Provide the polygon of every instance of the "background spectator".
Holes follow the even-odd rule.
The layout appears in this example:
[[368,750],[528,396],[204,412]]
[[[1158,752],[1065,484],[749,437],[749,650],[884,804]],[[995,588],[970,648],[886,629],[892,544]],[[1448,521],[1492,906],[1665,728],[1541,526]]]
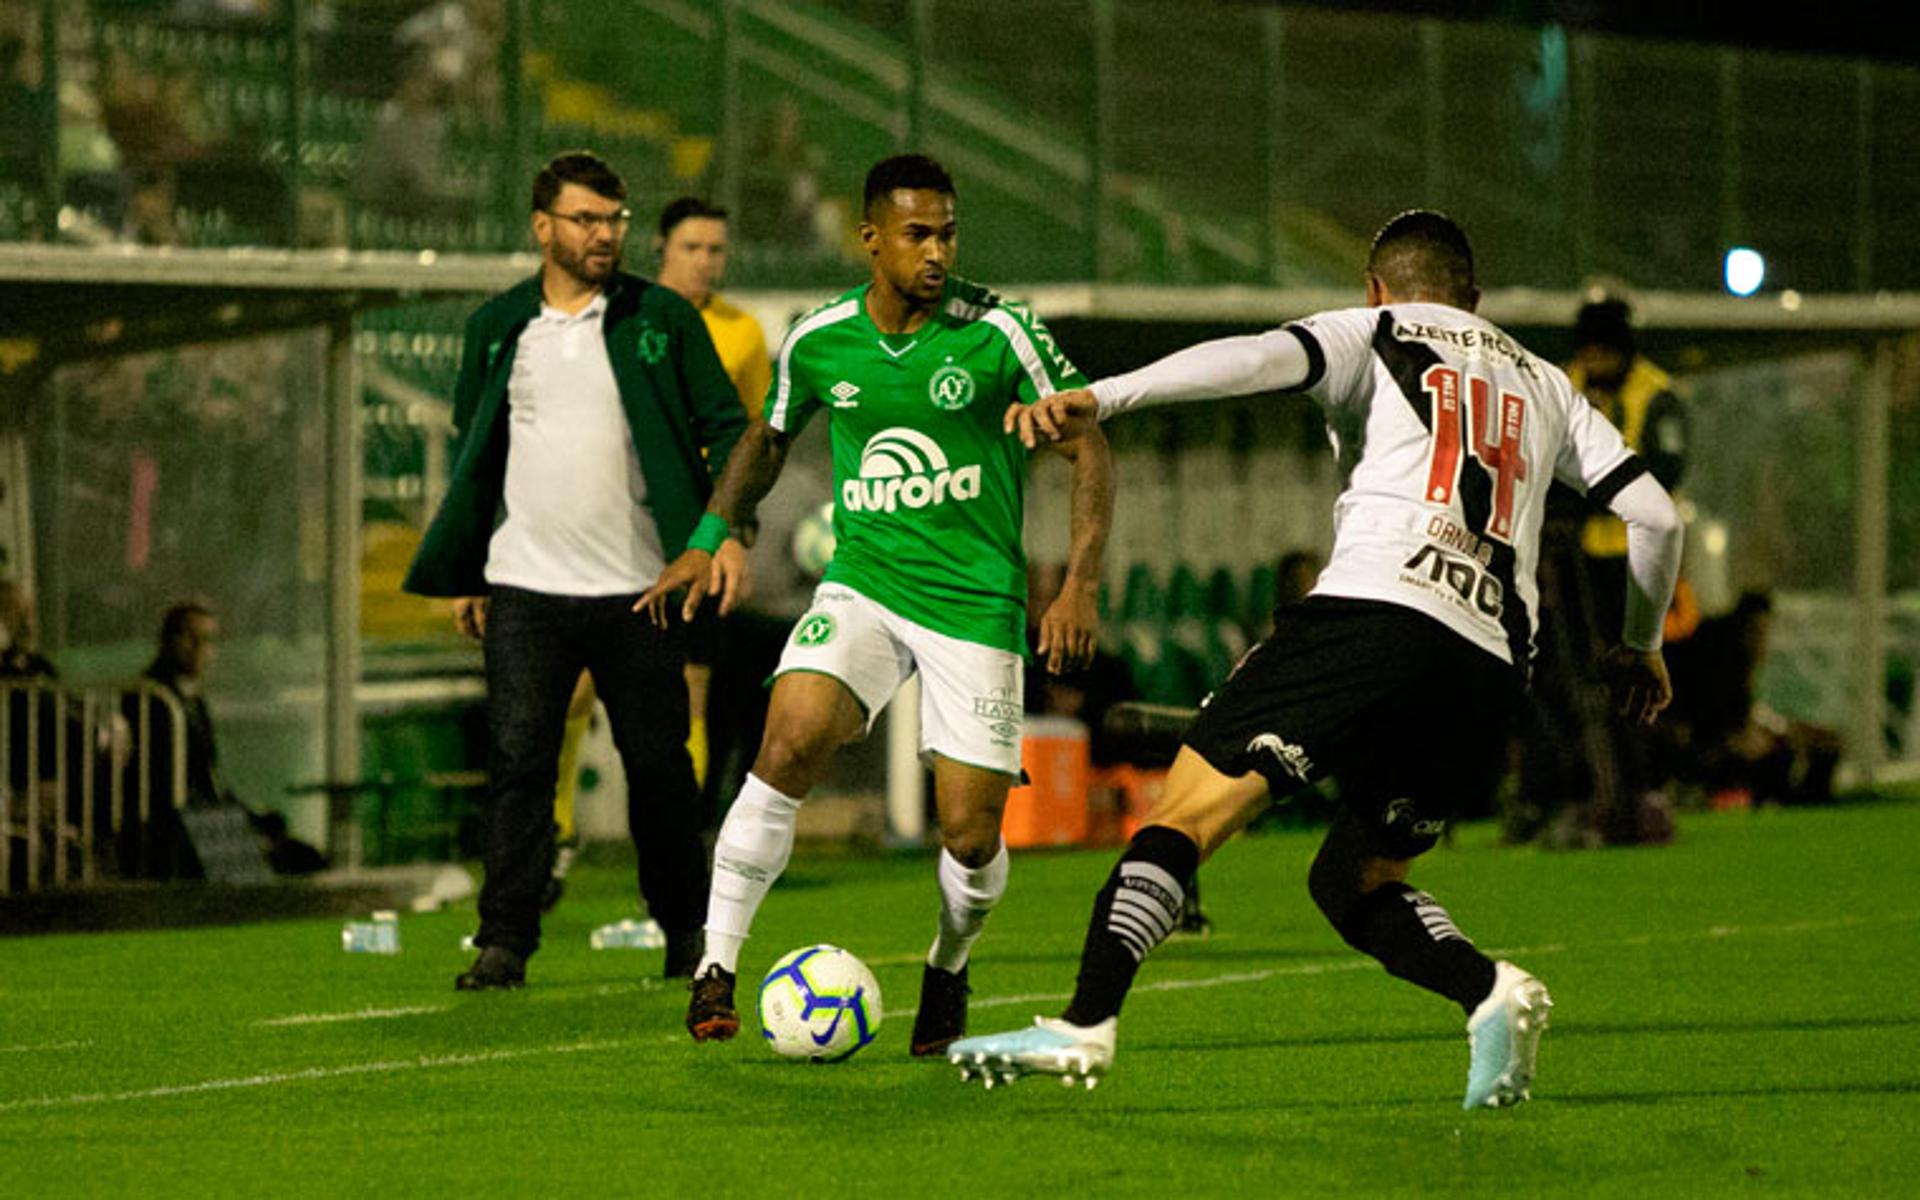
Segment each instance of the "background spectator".
[[[1655,843],[1671,840],[1673,826],[1651,734],[1620,717],[1609,702],[1607,682],[1597,673],[1605,650],[1619,642],[1628,586],[1625,527],[1618,519],[1557,484],[1549,496],[1538,570],[1541,616],[1533,689],[1520,725],[1523,741],[1520,790],[1503,816],[1507,840],[1523,843],[1546,831],[1556,846]],[[1613,299],[1583,305],[1575,318],[1575,351],[1567,372],[1574,386],[1617,428],[1660,485],[1672,491],[1684,476],[1687,421],[1670,377],[1638,352],[1628,305]]]
[[[142,677],[177,702],[184,726],[186,804],[190,809],[241,809],[260,838],[265,859],[276,873],[306,875],[324,868],[325,860],[313,847],[288,836],[285,818],[277,812],[248,810],[220,778],[214,727],[202,689],[204,675],[216,657],[220,628],[216,615],[205,605],[190,602],[175,605],[163,616],[156,655]],[[125,711],[133,730],[145,733],[148,750],[134,759],[147,784],[150,807],[145,825],[132,812],[123,825],[122,870],[148,878],[200,878],[205,873],[172,801],[173,760],[173,710],[165,704],[129,696]],[[130,807],[136,803],[138,775],[128,789]]]
[[1694,636],[1673,647],[1670,657],[1676,699],[1670,714],[1673,769],[1678,776],[1705,788],[1714,807],[1745,807],[1754,803],[1825,803],[1832,799],[1832,778],[1843,746],[1838,733],[1828,727],[1783,716],[1756,699],[1755,682],[1766,658],[1772,608],[1771,598],[1761,591],[1744,592],[1732,612],[1703,621]]

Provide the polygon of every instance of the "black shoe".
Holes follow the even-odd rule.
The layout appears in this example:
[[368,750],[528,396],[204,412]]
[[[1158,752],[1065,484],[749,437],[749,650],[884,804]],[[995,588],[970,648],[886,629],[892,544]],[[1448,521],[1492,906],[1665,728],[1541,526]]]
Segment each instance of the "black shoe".
[[1213,923],[1201,908],[1198,882],[1196,877],[1189,881],[1175,924],[1173,933],[1202,937],[1210,936]]
[[684,933],[668,935],[663,976],[668,979],[681,978],[692,978],[704,953],[704,932],[700,927]]
[[686,1019],[686,1027],[696,1042],[731,1040],[739,1030],[739,1019],[734,1007],[735,974],[722,969],[717,963],[709,966],[706,972],[689,983],[692,994]]
[[548,881],[543,892],[541,907],[543,913],[550,912],[555,908],[564,894],[571,867],[580,855],[580,839],[576,837],[557,843]]
[[969,987],[967,965],[958,972],[950,972],[928,965],[923,971],[920,999],[910,1040],[910,1055],[920,1057],[942,1054],[948,1046],[966,1034]]
[[498,945],[483,947],[479,956],[469,969],[456,977],[456,989],[462,991],[504,990],[522,988],[525,983],[525,957]]

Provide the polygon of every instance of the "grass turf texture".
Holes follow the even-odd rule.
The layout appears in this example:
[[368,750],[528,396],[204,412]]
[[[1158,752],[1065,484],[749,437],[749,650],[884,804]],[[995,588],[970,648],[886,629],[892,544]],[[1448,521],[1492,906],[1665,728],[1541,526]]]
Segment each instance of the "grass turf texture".
[[[1920,902],[1911,885],[1920,803],[1686,818],[1672,847],[1568,854],[1495,848],[1491,827],[1469,827],[1415,870],[1484,949],[1510,955],[1549,982],[1557,1002],[1532,1103],[1508,1111],[1460,1112],[1467,1053],[1458,1011],[1350,953],[1312,910],[1303,883],[1316,835],[1274,832],[1232,844],[1202,874],[1216,937],[1168,944],[1150,960],[1123,1018],[1115,1073],[1092,1093],[1037,1079],[990,1093],[960,1085],[949,1065],[907,1059],[907,1032],[936,903],[927,857],[798,859],[765,907],[742,964],[743,1032],[733,1044],[693,1046],[680,1027],[686,991],[658,980],[659,952],[589,950],[588,930],[632,911],[630,871],[602,867],[578,873],[519,994],[455,995],[472,908],[402,919],[403,955],[344,955],[333,921],[0,941],[0,1195],[560,1194],[832,1196],[1144,1194],[1895,1195],[1920,1188]],[[1010,891],[975,956],[973,1032],[1013,1026],[1058,1009],[1070,985],[1088,906],[1113,852],[1018,855]],[[847,945],[874,967],[891,1009],[877,1043],[838,1067],[783,1062],[762,1047],[750,1006],[759,975],[783,952],[816,940]]]

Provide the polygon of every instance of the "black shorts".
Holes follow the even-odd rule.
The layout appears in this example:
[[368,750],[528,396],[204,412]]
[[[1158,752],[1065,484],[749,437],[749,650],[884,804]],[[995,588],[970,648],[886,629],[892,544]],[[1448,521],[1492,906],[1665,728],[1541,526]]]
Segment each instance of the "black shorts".
[[1368,827],[1370,850],[1382,857],[1408,859],[1433,847],[1460,798],[1482,795],[1496,783],[1505,765],[1507,738],[1524,687],[1519,671],[1429,617],[1395,604],[1312,596],[1278,613],[1273,634],[1252,650],[1205,706],[1183,740],[1217,770],[1231,777],[1259,771],[1279,798],[1329,775],[1339,781],[1341,804]]

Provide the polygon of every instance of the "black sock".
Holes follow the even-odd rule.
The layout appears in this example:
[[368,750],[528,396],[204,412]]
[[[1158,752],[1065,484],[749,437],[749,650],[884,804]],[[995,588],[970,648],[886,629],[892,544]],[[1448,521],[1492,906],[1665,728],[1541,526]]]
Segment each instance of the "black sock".
[[1200,862],[1198,846],[1186,835],[1164,826],[1149,826],[1135,836],[1096,899],[1085,942],[1075,994],[1062,1017],[1080,1026],[1094,1025],[1118,1013],[1139,966],[1149,952],[1170,934],[1177,922],[1184,895],[1182,882],[1190,878]]
[[1354,900],[1338,930],[1352,946],[1380,961],[1389,973],[1456,1001],[1468,1015],[1493,990],[1495,964],[1473,946],[1455,926],[1451,918],[1431,895],[1402,883],[1388,883]]

